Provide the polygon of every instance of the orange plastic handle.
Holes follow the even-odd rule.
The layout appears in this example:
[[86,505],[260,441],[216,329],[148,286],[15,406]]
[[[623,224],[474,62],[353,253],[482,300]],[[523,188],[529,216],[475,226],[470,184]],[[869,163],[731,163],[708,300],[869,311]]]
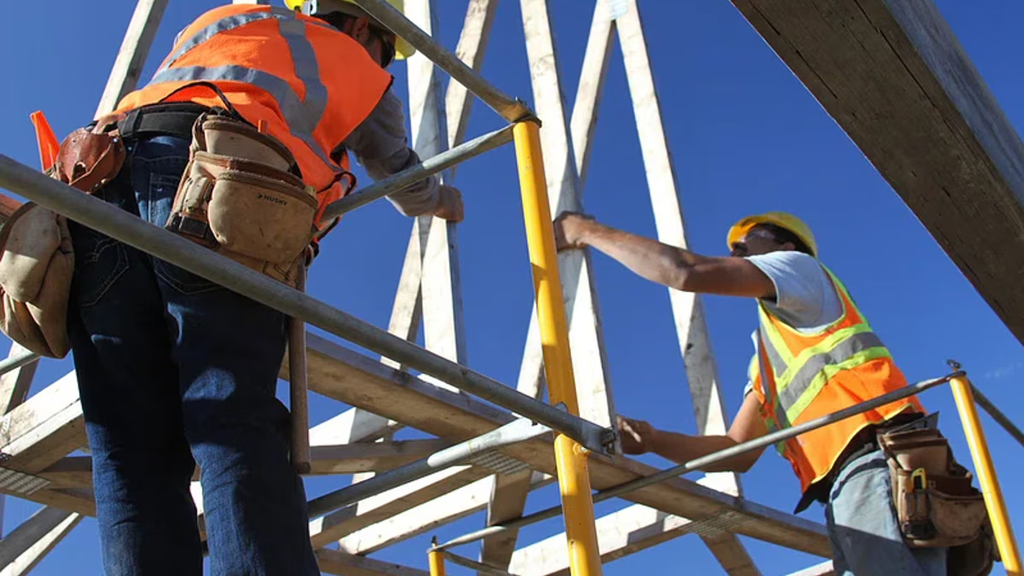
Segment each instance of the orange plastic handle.
[[35,128],[42,170],[46,171],[53,165],[57,158],[59,147],[59,143],[47,119],[42,111],[37,111],[30,114],[30,118]]

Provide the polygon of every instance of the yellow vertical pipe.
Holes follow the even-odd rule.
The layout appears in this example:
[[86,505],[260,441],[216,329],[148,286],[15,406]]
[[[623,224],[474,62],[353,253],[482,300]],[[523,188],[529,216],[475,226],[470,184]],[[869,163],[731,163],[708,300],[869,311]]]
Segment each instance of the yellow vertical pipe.
[[[571,414],[579,414],[569,346],[568,331],[558,267],[538,126],[533,120],[516,123],[513,131],[521,187],[528,246],[537,297],[537,310],[550,400],[552,404],[564,403]],[[582,447],[570,438],[559,434],[554,444],[558,477],[569,549],[570,572],[574,576],[599,576],[602,572],[594,520],[594,511],[586,455]]]
[[1010,576],[1018,576],[1022,574],[1019,552],[1000,487],[992,461],[988,445],[984,435],[969,382],[965,377],[955,377],[950,380],[952,390],[958,409],[990,518],[994,534],[1006,573]]
[[443,551],[431,550],[428,553],[430,576],[445,576],[445,572],[444,555]]

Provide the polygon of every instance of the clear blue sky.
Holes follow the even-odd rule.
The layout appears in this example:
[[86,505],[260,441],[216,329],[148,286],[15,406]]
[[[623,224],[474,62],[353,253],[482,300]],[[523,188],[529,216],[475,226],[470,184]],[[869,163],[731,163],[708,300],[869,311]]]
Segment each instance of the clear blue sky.
[[[1012,391],[1024,376],[1024,351],[877,172],[727,0],[711,2],[641,2],[643,16],[693,249],[705,254],[722,254],[727,226],[746,214],[777,209],[792,211],[806,219],[817,235],[823,260],[842,277],[910,379],[918,380],[943,374],[947,357],[962,361],[978,385],[1014,420],[1024,423],[1024,410]],[[0,53],[5,81],[0,94],[0,152],[33,166],[39,165],[28,113],[44,109],[60,137],[90,120],[134,6],[133,1],[82,2],[63,0],[38,8],[31,6],[0,20]],[[531,308],[532,294],[512,148],[504,148],[461,166],[456,182],[467,199],[467,218],[459,232],[470,366],[507,383],[515,383]],[[594,258],[612,380],[619,411],[664,427],[693,433],[695,425],[665,289],[638,279],[604,256]],[[386,326],[411,224],[383,202],[349,216],[330,238],[312,273],[311,293],[380,326]],[[620,51],[614,49],[587,184],[586,207],[602,221],[640,234],[655,234]],[[1018,32],[1024,9],[1019,3],[936,1],[1018,132],[1024,125],[1024,83],[1018,71],[1024,36]],[[752,302],[713,296],[704,300],[729,413],[739,407],[755,309]],[[518,2],[502,1],[483,73],[508,93],[532,100]],[[722,574],[722,570],[697,537],[687,536],[606,566],[606,574]],[[566,101],[573,102],[590,21],[592,1],[551,0]],[[34,572],[41,575],[100,574],[98,542],[94,520],[85,520]],[[742,479],[749,499],[789,511],[799,489],[788,465],[770,452]],[[148,78],[178,30],[217,2],[174,0],[169,7],[143,77]],[[765,576],[790,573],[820,560],[750,539],[744,539]],[[1021,448],[986,418],[999,473],[1006,487],[1017,486],[1024,467]],[[943,413],[943,428],[963,462],[970,460],[947,387],[925,394],[925,405]],[[441,41],[454,49],[467,0],[441,0]],[[425,569],[427,535],[384,552],[378,557]],[[496,115],[477,102],[468,132],[475,135],[501,125]],[[9,499],[3,522],[8,532],[37,507],[31,503]],[[45,361],[33,392],[70,369],[70,362]],[[436,532],[443,539],[477,528],[485,521],[480,513]],[[521,542],[534,542],[562,530],[553,520],[524,531]],[[1011,488],[1006,495],[1013,518],[1024,531],[1024,495]],[[312,416],[317,423],[346,407],[316,396]],[[550,505],[557,496],[550,487],[531,496],[529,509]],[[309,483],[311,494],[348,481],[339,478]],[[395,66],[397,94],[406,99],[404,68]],[[626,506],[620,500],[598,507],[604,513]],[[804,516],[821,521],[817,507]],[[644,459],[661,467],[668,464],[653,457]]]

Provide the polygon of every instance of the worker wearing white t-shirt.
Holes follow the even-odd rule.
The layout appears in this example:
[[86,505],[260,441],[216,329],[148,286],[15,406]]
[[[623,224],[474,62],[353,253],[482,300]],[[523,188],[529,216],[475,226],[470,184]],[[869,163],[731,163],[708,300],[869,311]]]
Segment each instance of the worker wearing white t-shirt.
[[[773,212],[741,219],[728,233],[729,257],[707,257],[600,224],[590,216],[565,212],[555,222],[555,236],[559,249],[594,247],[646,279],[677,289],[692,292],[755,298],[758,304],[758,329],[753,336],[755,351],[748,370],[749,382],[741,409],[726,435],[692,436],[656,429],[645,421],[622,418],[618,421],[623,450],[630,454],[653,452],[680,464],[763,436],[770,430],[784,428],[849,407],[907,385],[905,379],[839,279],[819,261],[816,241],[807,225],[791,214]],[[837,576],[946,576],[947,548],[911,548],[905,543],[893,503],[888,465],[874,438],[877,429],[919,421],[925,411],[913,396],[798,436],[779,445],[801,482],[802,497],[796,511],[804,510],[813,500],[824,503]],[[765,450],[761,448],[722,461],[705,470],[746,472]]]

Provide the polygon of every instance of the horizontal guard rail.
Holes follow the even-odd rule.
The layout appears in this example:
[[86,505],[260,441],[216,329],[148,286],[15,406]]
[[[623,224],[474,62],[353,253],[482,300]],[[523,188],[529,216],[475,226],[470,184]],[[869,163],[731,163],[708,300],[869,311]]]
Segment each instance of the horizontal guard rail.
[[614,431],[569,414],[502,384],[495,380],[426,350],[375,326],[291,288],[233,261],[43,174],[4,155],[0,155],[0,186],[80,223],[259,302],[410,367],[565,434],[591,450],[602,453],[615,439]]
[[[756,449],[760,449],[884,405],[919,393],[965,374],[961,370],[943,377],[916,383],[850,407],[792,427],[777,431],[756,439],[733,446],[671,468],[612,487],[595,493],[593,499],[595,503],[615,497],[688,473]],[[492,526],[456,538],[435,547],[436,550],[444,550],[451,547],[470,543],[509,530],[516,529],[557,516],[561,513],[561,506],[554,506],[505,523]]]

